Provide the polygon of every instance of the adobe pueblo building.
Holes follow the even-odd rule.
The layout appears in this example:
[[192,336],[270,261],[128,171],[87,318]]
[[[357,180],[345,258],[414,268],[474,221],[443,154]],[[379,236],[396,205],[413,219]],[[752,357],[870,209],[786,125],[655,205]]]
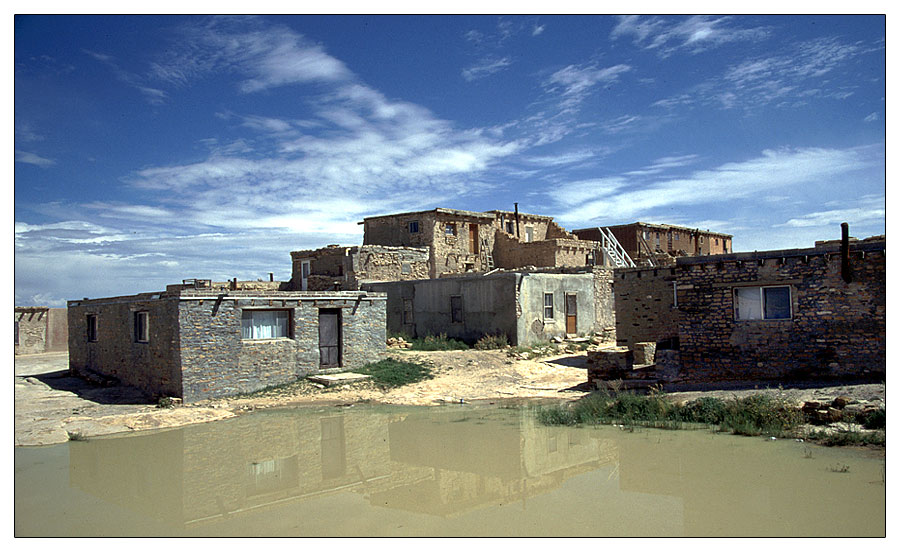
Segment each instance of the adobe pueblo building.
[[345,247],[334,245],[319,249],[292,252],[292,288],[296,290],[359,289],[365,284],[377,282],[406,281],[441,278],[461,274],[483,274],[499,269],[513,270],[527,268],[569,268],[590,266],[617,267],[634,265],[611,232],[600,231],[596,240],[586,240],[566,231],[553,221],[552,217],[500,210],[481,212],[437,208],[432,210],[394,214],[366,218],[361,223],[364,227],[363,246]]
[[69,350],[70,371],[83,377],[116,381],[139,388],[152,396],[181,397],[185,402],[248,393],[310,375],[351,370],[383,357],[386,342],[385,295],[371,292],[303,292],[279,290],[280,282],[212,282],[208,280],[189,280],[182,284],[168,286],[165,292],[68,302]]
[[627,224],[574,230],[573,234],[583,240],[600,240],[604,236],[612,232],[617,241],[636,265],[651,266],[660,266],[673,265],[676,257],[724,254],[732,252],[732,235],[722,233],[665,224],[654,224],[641,222]]

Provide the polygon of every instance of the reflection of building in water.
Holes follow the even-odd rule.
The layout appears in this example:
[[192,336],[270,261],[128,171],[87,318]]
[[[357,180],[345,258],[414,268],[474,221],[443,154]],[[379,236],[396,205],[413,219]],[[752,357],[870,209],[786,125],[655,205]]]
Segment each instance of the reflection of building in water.
[[480,424],[465,420],[466,413],[445,412],[437,416],[431,413],[411,414],[403,420],[390,424],[391,459],[402,467],[391,475],[403,474],[416,467],[420,478],[404,483],[393,479],[383,482],[386,489],[370,493],[370,503],[406,510],[446,516],[457,515],[479,507],[515,502],[556,488],[567,479],[616,460],[616,451],[612,442],[588,437],[588,433],[582,429],[539,426],[527,412],[521,412],[514,426],[503,424]]
[[591,433],[580,429],[536,426],[528,412],[512,413],[502,419],[485,417],[490,411],[452,411],[414,410],[406,415],[384,411],[318,413],[295,411],[269,412],[137,437],[104,439],[70,443],[70,484],[110,502],[167,523],[193,525],[345,491],[360,493],[373,505],[446,516],[485,506],[518,501],[558,487],[565,479],[617,460],[617,451],[612,442],[591,437]]

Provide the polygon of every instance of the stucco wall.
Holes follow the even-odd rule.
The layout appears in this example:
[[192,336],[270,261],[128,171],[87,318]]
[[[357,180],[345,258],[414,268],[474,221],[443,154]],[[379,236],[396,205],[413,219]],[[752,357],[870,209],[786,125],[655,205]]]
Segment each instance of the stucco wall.
[[[511,343],[516,341],[516,289],[517,275],[512,273],[472,278],[456,277],[410,282],[399,282],[368,284],[363,288],[388,294],[387,316],[388,330],[392,333],[403,333],[411,337],[445,334],[450,337],[473,343],[485,335],[506,334]],[[451,322],[451,296],[460,296],[462,303],[462,322]],[[403,324],[403,299],[411,299],[413,303],[413,324]]]
[[[576,334],[586,335],[596,331],[596,315],[594,303],[594,282],[591,274],[564,274],[530,273],[522,276],[522,283],[518,298],[520,305],[520,314],[518,326],[518,344],[530,344],[547,341],[552,337],[566,335],[566,295],[574,294],[576,298]],[[553,319],[544,317],[544,293],[553,293]]]

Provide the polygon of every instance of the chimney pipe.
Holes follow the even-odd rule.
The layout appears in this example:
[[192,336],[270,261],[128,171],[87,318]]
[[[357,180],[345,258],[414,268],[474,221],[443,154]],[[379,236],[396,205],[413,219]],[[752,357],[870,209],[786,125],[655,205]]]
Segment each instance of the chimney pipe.
[[849,227],[848,223],[844,222],[841,225],[842,236],[841,239],[841,247],[840,251],[841,255],[841,275],[843,280],[847,283],[852,282],[852,272],[850,264],[849,245]]
[[274,273],[270,272],[269,275],[269,280],[270,282],[274,282]]
[[516,232],[516,236],[518,239],[520,234],[519,231],[519,219],[518,206],[518,202],[514,203],[515,213]]

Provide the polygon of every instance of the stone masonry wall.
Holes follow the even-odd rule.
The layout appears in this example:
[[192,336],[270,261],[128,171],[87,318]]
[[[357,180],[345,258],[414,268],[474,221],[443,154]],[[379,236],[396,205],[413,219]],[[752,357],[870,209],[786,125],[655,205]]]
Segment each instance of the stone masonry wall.
[[361,246],[352,259],[352,273],[348,276],[351,283],[350,289],[359,289],[360,282],[414,280],[427,278],[429,273],[428,260],[428,248],[397,247],[383,246]]
[[[885,252],[883,241],[880,248],[851,248],[852,283],[845,283],[841,277],[841,258],[834,248],[830,252],[802,251],[781,256],[760,254],[759,259],[727,260],[697,264],[679,262],[678,277],[682,375],[695,380],[810,378],[841,376],[884,378],[886,358]],[[793,316],[788,320],[735,320],[733,293],[735,286],[790,285]]]
[[674,294],[675,268],[642,269],[618,269],[614,271],[615,313],[616,337],[618,345],[631,347],[638,342],[658,342],[678,337],[678,320],[679,312],[675,307]]
[[[598,267],[592,267],[594,300],[596,321],[596,331],[602,332],[610,339],[615,339],[615,334],[616,318],[614,284],[614,270],[608,268]],[[611,332],[606,330],[612,328]]]
[[32,354],[44,352],[46,347],[49,312],[48,307],[15,307],[14,320],[16,335],[15,354]]
[[[179,342],[177,297],[146,294],[135,296],[78,301],[70,301],[68,305],[69,347],[69,366],[73,373],[88,377],[100,375],[112,378],[124,384],[136,387],[151,395],[181,396],[182,386],[178,348]],[[134,318],[137,311],[146,311],[148,315],[149,339],[146,343],[136,342],[134,334]],[[97,341],[88,341],[87,326],[88,315],[95,315],[97,319]]]
[[[183,295],[179,310],[184,388],[184,400],[188,402],[249,392],[294,381],[301,377],[322,372],[319,366],[318,327],[319,309],[341,309],[341,330],[342,336],[341,369],[350,370],[380,359],[384,353],[386,336],[385,297],[375,293],[359,298],[357,293],[323,292],[274,293],[269,297],[261,297],[257,294],[230,294],[221,300],[192,298]],[[290,312],[291,338],[247,340],[241,338],[241,314],[244,309],[285,310]]]

